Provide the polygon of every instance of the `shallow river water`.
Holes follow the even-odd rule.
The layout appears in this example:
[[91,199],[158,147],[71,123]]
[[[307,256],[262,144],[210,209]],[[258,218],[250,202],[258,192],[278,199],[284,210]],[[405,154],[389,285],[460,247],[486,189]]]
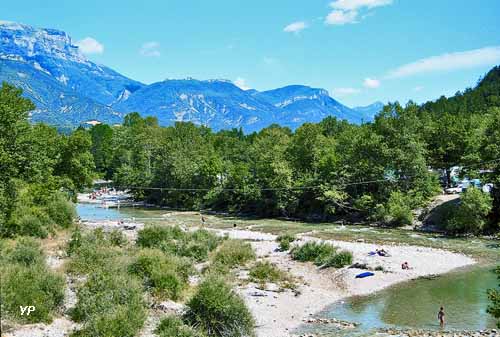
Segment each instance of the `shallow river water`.
[[[492,267],[481,266],[468,268],[450,273],[434,279],[420,279],[397,285],[368,296],[355,297],[341,303],[336,303],[317,314],[317,317],[328,318],[334,318],[361,323],[359,327],[351,332],[330,330],[323,325],[309,325],[300,330],[304,332],[322,332],[332,336],[370,336],[376,329],[389,327],[402,328],[439,329],[437,314],[440,306],[445,307],[446,317],[446,328],[450,330],[476,329],[494,328],[495,322],[486,311],[488,303],[486,289],[496,287],[498,283],[495,276],[491,271]],[[162,214],[166,211],[125,208],[121,209],[107,209],[87,204],[77,204],[78,215],[84,220],[107,220],[130,219],[147,222],[149,220],[162,219]]]

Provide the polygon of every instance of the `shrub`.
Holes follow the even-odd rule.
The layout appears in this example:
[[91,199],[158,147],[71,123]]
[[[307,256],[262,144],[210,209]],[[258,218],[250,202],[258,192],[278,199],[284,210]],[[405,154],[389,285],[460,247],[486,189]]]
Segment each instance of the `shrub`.
[[28,237],[24,237],[17,240],[15,247],[11,251],[7,251],[6,254],[7,259],[11,262],[21,264],[25,266],[40,265],[44,265],[45,261],[45,257],[43,252],[38,241]]
[[52,191],[48,186],[37,184],[25,184],[19,181],[17,186],[12,187],[15,193],[15,197],[12,203],[12,209],[9,217],[5,219],[5,225],[0,228],[0,235],[7,237],[12,237],[18,235],[45,238],[51,233],[55,231],[56,226],[67,227],[71,224],[76,213],[74,207],[64,194],[58,191]]
[[74,219],[76,216],[76,211],[74,206],[62,192],[54,193],[48,201],[46,207],[47,212],[51,219],[58,225],[64,228],[68,227],[72,224]]
[[67,246],[66,251],[68,255],[68,256],[72,256],[81,247],[83,238],[80,229],[77,227],[73,232]]
[[109,240],[111,245],[115,246],[122,247],[126,245],[128,241],[123,232],[117,229],[113,229],[109,234]]
[[149,277],[150,282],[155,294],[161,297],[174,300],[178,300],[180,298],[182,291],[186,288],[187,284],[181,279],[181,276],[174,271],[170,270],[164,270],[159,267],[155,267],[152,271]]
[[408,225],[412,224],[413,220],[413,215],[411,206],[412,204],[411,198],[399,191],[392,191],[385,207],[385,222],[395,226],[399,226]]
[[138,232],[138,236],[136,242],[138,246],[145,248],[158,248],[162,242],[172,240],[182,240],[185,236],[185,232],[181,228],[177,226],[173,227],[165,226],[150,226],[143,229]]
[[183,290],[187,287],[189,275],[194,274],[194,269],[190,263],[184,259],[169,255],[165,255],[161,250],[146,249],[139,252],[133,263],[129,267],[130,272],[141,277],[147,287],[151,287],[154,293],[159,296],[175,300],[179,298]]
[[371,195],[367,194],[363,194],[363,195],[354,201],[354,207],[365,215],[369,216],[370,214],[371,216],[375,206],[375,201],[373,197]]
[[174,247],[170,247],[166,249],[166,245],[162,245],[162,249],[167,252],[171,252],[177,255],[191,258],[196,261],[201,262],[207,260],[210,251],[208,246],[202,242],[198,242],[192,241],[188,238],[179,243],[178,242],[176,246],[174,242]]
[[155,332],[159,337],[203,337],[202,333],[201,333],[186,325],[184,323],[180,318],[173,316],[169,316],[163,319],[162,319]]
[[213,264],[220,265],[224,266],[230,269],[234,268],[238,266],[243,266],[248,262],[255,259],[255,254],[252,247],[250,243],[245,242],[238,240],[228,240],[221,244],[219,248],[215,253],[213,260]]
[[468,188],[461,196],[459,204],[451,214],[451,216],[446,223],[446,230],[451,233],[455,234],[464,233],[480,233],[483,229],[486,222],[486,218],[492,207],[492,200],[489,195],[476,188]]
[[320,243],[313,241],[309,241],[301,246],[297,246],[292,249],[291,252],[292,259],[297,260],[302,262],[313,261],[317,265],[322,265],[336,252],[336,248],[332,245],[327,243]]
[[324,264],[323,263],[323,267],[327,268],[329,267],[338,268],[342,268],[348,265],[351,265],[353,261],[353,256],[351,252],[347,251],[341,251],[336,253],[335,253],[328,258],[326,260]]
[[86,337],[112,336],[129,337],[134,337],[142,327],[146,317],[145,305],[140,284],[134,279],[126,275],[115,270],[100,270],[89,275],[88,280],[77,291],[77,303],[71,314],[73,320],[82,323],[82,329],[71,336]]
[[[16,320],[29,323],[46,322],[50,322],[55,311],[62,305],[64,297],[64,280],[61,276],[50,271],[44,266],[39,264],[35,264],[31,258],[27,259],[21,258],[21,264],[15,264],[1,268],[0,271],[2,280],[1,295],[2,310],[9,316]],[[29,306],[35,306],[36,310],[28,315],[21,315],[20,306]],[[29,261],[30,266],[22,265]]]
[[77,231],[74,232],[67,248],[68,255],[72,257],[68,265],[68,271],[76,273],[85,274],[97,270],[112,266],[114,258],[118,256],[119,252],[118,248],[111,246],[110,242],[103,231],[98,229],[84,235]]
[[296,240],[295,236],[294,236],[290,234],[285,234],[278,236],[276,240],[279,244],[279,247],[280,251],[287,251],[290,249],[291,243],[295,241]]
[[282,281],[285,277],[284,271],[282,271],[273,264],[268,261],[263,262],[259,261],[250,269],[249,274],[250,277],[253,282],[263,283],[270,282],[276,283]]
[[191,258],[199,262],[208,260],[209,253],[212,251],[222,242],[223,238],[218,237],[217,235],[206,230],[199,230],[192,232],[185,232],[179,227],[169,227],[151,226],[140,231],[138,236],[137,243],[140,247],[149,248],[158,248],[167,253]]
[[254,336],[254,320],[244,301],[240,298],[222,278],[213,276],[204,280],[199,286],[197,291],[187,304],[187,310],[183,318],[189,325],[198,327],[208,336],[226,337],[227,336],[235,337]]
[[190,233],[190,240],[195,241],[203,244],[207,247],[209,251],[211,251],[215,250],[218,246],[225,238],[220,237],[218,236],[214,233],[204,229],[200,229]]
[[17,209],[8,223],[7,229],[10,236],[16,235],[29,236],[33,236],[41,238],[46,238],[51,231],[52,231],[50,218],[44,211],[39,208],[25,206]]

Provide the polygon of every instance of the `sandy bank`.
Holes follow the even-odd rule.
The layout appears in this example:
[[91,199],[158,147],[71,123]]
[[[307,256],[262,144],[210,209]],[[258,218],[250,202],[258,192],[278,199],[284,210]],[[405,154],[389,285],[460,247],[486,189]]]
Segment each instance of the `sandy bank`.
[[[257,321],[257,332],[259,337],[280,337],[290,336],[295,328],[311,315],[318,312],[332,303],[354,295],[365,295],[398,283],[423,276],[446,273],[454,269],[476,263],[473,259],[464,255],[431,248],[401,245],[387,245],[379,246],[365,243],[324,240],[303,236],[298,245],[310,240],[325,241],[343,249],[351,251],[354,256],[354,262],[365,263],[370,267],[382,266],[386,272],[376,271],[375,276],[363,279],[356,279],[355,275],[364,270],[344,268],[339,270],[332,269],[320,270],[312,264],[296,262],[290,259],[289,254],[275,251],[278,246],[274,235],[242,230],[227,230],[219,232],[238,239],[251,240],[259,258],[269,260],[296,277],[302,278],[305,282],[299,286],[300,296],[295,296],[293,292],[289,291],[279,293],[259,290],[252,284],[239,288],[239,292],[243,295]],[[391,253],[390,257],[371,256],[367,254],[377,248],[383,248]],[[401,270],[401,264],[407,260],[412,270]]]

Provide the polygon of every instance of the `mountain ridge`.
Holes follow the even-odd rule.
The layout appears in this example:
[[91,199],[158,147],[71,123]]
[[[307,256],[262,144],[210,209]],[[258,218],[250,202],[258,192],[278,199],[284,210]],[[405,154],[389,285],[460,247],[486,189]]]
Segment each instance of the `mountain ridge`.
[[366,113],[346,106],[332,98],[325,89],[296,85],[264,91],[242,90],[230,81],[221,79],[203,80],[192,79],[176,80],[169,79],[147,85],[129,78],[103,65],[96,64],[83,55],[66,32],[48,28],[35,28],[28,25],[0,21],[0,80],[9,82],[22,88],[25,95],[34,101],[36,108],[29,116],[33,122],[41,121],[60,126],[76,126],[87,120],[94,119],[108,123],[119,123],[128,112],[136,111],[143,115],[157,117],[161,125],[170,125],[178,121],[188,121],[208,126],[216,130],[240,127],[247,132],[257,131],[276,122],[294,129],[306,122],[317,122],[329,115],[355,123],[366,121]]

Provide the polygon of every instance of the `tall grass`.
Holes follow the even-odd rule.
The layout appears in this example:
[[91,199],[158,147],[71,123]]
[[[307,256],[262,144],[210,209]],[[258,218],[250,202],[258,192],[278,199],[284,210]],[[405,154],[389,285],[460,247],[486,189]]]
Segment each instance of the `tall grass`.
[[290,252],[292,259],[303,262],[313,261],[315,265],[324,267],[325,268],[331,267],[340,268],[352,264],[353,256],[351,252],[345,251],[337,252],[337,248],[330,244],[321,242],[309,241],[302,245],[294,247]]

